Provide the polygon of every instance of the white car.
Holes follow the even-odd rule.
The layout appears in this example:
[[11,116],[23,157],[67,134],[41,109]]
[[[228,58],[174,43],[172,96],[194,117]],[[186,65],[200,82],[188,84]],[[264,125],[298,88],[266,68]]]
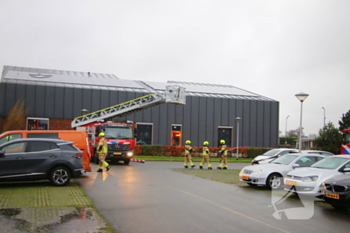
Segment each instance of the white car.
[[263,164],[268,163],[273,160],[283,155],[291,153],[296,153],[300,152],[296,149],[286,148],[279,148],[277,149],[273,149],[266,152],[262,155],[260,155],[254,158],[252,162],[252,165]]
[[239,174],[240,180],[245,182],[249,185],[253,186],[260,185],[264,185],[272,189],[278,189],[282,188],[283,184],[283,179],[287,173],[291,171],[296,168],[303,167],[308,167],[317,162],[325,158],[326,156],[318,154],[305,154],[294,153],[290,154],[287,154],[276,159],[271,162],[266,164],[256,165],[252,165],[244,167]]
[[348,172],[350,167],[350,155],[333,155],[335,156],[328,157],[323,160],[318,162],[314,164],[309,168],[304,168],[291,171],[287,174],[284,180],[285,189],[286,191],[297,192],[298,194],[311,195],[317,197],[321,195],[322,183],[326,180],[336,175],[342,174]]

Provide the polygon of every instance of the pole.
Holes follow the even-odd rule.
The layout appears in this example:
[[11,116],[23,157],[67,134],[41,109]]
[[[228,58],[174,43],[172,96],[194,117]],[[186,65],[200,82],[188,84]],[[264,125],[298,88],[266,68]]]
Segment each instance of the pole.
[[303,101],[301,101],[301,105],[300,116],[300,121],[299,136],[299,153],[301,153],[301,149],[302,147],[301,143],[302,129],[302,109]]
[[286,122],[285,131],[285,145],[287,145],[287,119],[289,118],[289,114],[286,118]]
[[238,160],[239,146],[239,121],[237,121],[237,147],[236,156],[236,160]]
[[324,128],[326,124],[326,117],[325,108],[323,106],[322,108],[324,111]]

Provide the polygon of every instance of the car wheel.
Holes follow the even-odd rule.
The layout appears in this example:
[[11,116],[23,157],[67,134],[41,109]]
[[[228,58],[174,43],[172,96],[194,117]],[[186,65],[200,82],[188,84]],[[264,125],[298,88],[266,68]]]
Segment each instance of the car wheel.
[[124,165],[129,165],[130,161],[130,159],[126,160],[124,160]]
[[53,185],[58,186],[63,186],[69,183],[69,182],[71,178],[71,174],[70,170],[66,167],[60,166],[53,168],[51,172],[50,173],[50,180]]
[[283,185],[283,183],[282,185],[283,180],[281,175],[276,173],[274,173],[270,175],[269,176],[267,179],[266,184],[267,188],[276,190],[277,189],[281,189]]

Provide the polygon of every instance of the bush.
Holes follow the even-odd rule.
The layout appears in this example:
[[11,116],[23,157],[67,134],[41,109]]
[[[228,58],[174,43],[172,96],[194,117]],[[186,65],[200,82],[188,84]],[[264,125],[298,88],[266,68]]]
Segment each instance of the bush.
[[265,153],[266,152],[270,150],[270,148],[248,148],[248,154],[249,158],[254,158]]
[[162,155],[163,153],[163,146],[161,145],[142,145],[142,154],[145,155]]

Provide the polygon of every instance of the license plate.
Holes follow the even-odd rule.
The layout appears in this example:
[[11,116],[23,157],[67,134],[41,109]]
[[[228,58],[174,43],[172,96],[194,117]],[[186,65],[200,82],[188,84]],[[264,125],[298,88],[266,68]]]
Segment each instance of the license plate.
[[242,176],[240,177],[244,180],[249,180],[249,177],[247,176]]
[[286,185],[296,186],[296,182],[288,180],[286,180]]
[[339,195],[337,194],[330,193],[326,193],[326,197],[334,199],[339,199]]
[[121,155],[123,153],[119,152],[114,152],[114,155]]

